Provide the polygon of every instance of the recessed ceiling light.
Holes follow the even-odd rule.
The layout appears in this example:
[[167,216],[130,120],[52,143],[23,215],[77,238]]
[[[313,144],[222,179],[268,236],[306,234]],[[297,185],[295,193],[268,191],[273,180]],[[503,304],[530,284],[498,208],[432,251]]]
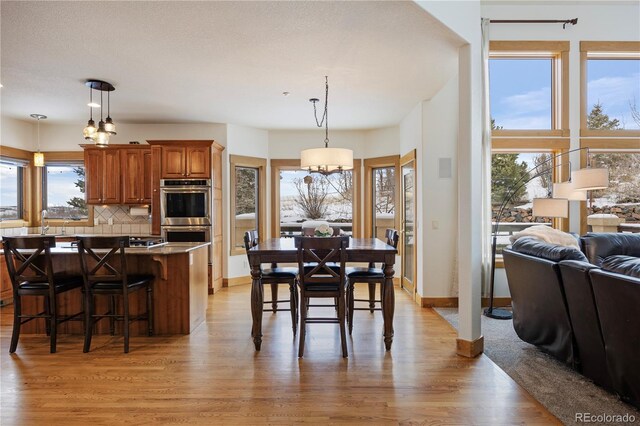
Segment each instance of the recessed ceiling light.
[[0,88],[4,87],[2,86],[4,85],[0,84]]
[[93,102],[89,103],[87,105],[92,108],[99,108],[100,106],[100,104]]
[[291,93],[287,91],[283,91],[285,92],[282,92],[283,96],[288,97],[290,94]]

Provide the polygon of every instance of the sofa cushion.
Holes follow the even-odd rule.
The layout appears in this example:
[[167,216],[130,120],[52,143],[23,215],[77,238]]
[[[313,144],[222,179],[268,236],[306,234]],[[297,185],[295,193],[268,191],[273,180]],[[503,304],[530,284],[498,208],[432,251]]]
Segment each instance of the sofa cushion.
[[584,252],[590,263],[600,267],[604,259],[610,256],[620,255],[640,257],[640,233],[636,234],[628,233],[589,233],[580,239],[582,251]]
[[570,260],[587,261],[587,259],[582,252],[575,248],[546,243],[532,237],[524,237],[517,240],[511,247],[512,250],[520,253],[542,258],[548,260],[558,262],[564,260]]
[[547,225],[534,225],[513,234],[510,238],[511,244],[515,243],[518,239],[526,237],[532,237],[547,243],[557,245],[574,247],[580,249],[579,240],[574,234],[564,232],[553,228]]
[[640,258],[638,257],[619,255],[614,255],[606,258],[602,263],[602,269],[606,271],[617,273],[638,278],[640,278]]

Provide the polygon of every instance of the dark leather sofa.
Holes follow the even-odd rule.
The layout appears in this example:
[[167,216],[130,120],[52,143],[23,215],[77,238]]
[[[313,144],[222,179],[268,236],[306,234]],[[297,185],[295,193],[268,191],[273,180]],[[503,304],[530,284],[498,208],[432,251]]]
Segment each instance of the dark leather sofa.
[[625,400],[640,407],[640,314],[640,234],[588,234],[580,239],[581,250],[551,245],[529,238],[521,238],[510,248],[504,250],[504,258],[514,314],[514,329],[523,340],[533,344],[576,369],[602,387],[616,392]]

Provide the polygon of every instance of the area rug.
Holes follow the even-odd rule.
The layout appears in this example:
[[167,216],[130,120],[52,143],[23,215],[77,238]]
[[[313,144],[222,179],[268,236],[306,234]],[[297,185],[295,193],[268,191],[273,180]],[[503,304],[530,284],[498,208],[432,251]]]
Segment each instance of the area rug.
[[[567,367],[550,356],[540,351],[534,346],[522,341],[515,332],[511,320],[497,320],[482,316],[482,333],[484,337],[484,353],[564,424],[570,425],[587,423],[596,424],[621,425],[640,424],[640,411],[620,400],[617,396],[602,389],[583,376]],[[454,308],[434,308],[437,312],[455,328],[458,329],[458,310]],[[624,421],[615,421],[617,416],[625,416]],[[591,419],[600,421],[586,422],[587,416]]]

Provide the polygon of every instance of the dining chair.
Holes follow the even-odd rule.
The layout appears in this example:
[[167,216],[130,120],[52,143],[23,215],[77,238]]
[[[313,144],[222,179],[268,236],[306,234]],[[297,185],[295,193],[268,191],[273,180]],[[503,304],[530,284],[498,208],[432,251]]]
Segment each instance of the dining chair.
[[[297,250],[297,257],[300,273],[299,277],[300,297],[304,305],[300,307],[300,325],[299,358],[303,357],[304,351],[306,328],[306,323],[339,323],[343,358],[348,356],[346,343],[345,320],[346,313],[345,298],[345,287],[346,277],[345,272],[346,250],[349,245],[349,237],[301,237],[295,237],[295,246]],[[308,317],[309,307],[318,306],[309,304],[312,298],[332,298],[336,303],[337,317]],[[315,262],[314,268],[305,268],[305,263]],[[339,265],[339,270],[329,266],[330,261]]]
[[[384,286],[385,278],[384,273],[385,265],[383,264],[380,268],[376,268],[373,262],[366,267],[347,267],[346,274],[348,278],[348,282],[346,295],[347,299],[347,321],[349,330],[349,334],[352,334],[353,326],[353,315],[355,310],[368,310],[372,313],[375,311],[381,311],[384,298],[385,284]],[[355,299],[354,295],[356,283],[368,283],[369,299]],[[386,244],[392,246],[397,249],[399,238],[399,234],[397,230],[393,229],[387,229],[385,233]],[[375,299],[376,284],[380,284],[380,299]],[[355,307],[355,302],[368,302],[368,307]],[[376,307],[376,303],[380,303],[380,307]]]
[[[278,311],[290,311],[291,313],[293,335],[297,334],[298,312],[298,291],[296,285],[297,281],[298,269],[293,267],[278,267],[277,263],[272,263],[270,268],[261,270],[263,285],[270,285],[271,289],[271,299],[263,302],[265,304],[271,304],[273,314]],[[248,258],[249,256],[249,250],[257,245],[259,241],[258,232],[255,230],[245,231],[244,238],[244,243]],[[278,286],[282,284],[289,285],[290,296],[288,300],[278,300]],[[278,308],[278,304],[289,302],[289,308]]]
[[[89,352],[94,326],[100,319],[109,318],[111,335],[115,335],[115,321],[123,321],[124,349],[125,354],[129,352],[129,345],[130,323],[138,320],[147,321],[149,336],[153,335],[153,275],[128,275],[125,247],[129,247],[130,236],[101,236],[99,237],[78,237],[78,248],[84,280],[86,315],[86,321],[83,352]],[[129,294],[146,289],[146,313],[131,316]],[[109,302],[109,307],[107,312],[103,314],[96,313],[95,297],[106,296]],[[118,314],[116,298],[122,299],[122,313]]]
[[[44,318],[46,332],[50,337],[50,353],[56,353],[57,333],[58,324],[71,320],[82,319],[83,311],[70,315],[60,315],[58,307],[57,295],[82,287],[82,276],[59,273],[55,273],[50,250],[55,246],[55,236],[23,236],[21,237],[3,237],[3,243],[8,272],[12,284],[14,307],[14,316],[13,329],[9,352],[13,353],[16,351],[20,333],[21,325],[38,318]],[[22,298],[31,296],[44,297],[44,310],[36,314],[26,314],[22,312]]]

